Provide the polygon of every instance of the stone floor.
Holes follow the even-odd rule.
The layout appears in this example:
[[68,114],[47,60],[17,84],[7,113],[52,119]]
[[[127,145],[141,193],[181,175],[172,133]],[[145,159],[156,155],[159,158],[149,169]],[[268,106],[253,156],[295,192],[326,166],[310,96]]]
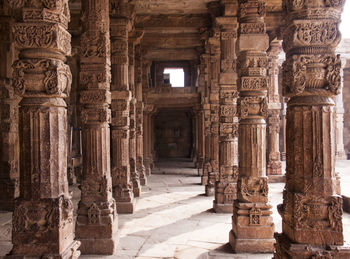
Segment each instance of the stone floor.
[[[101,258],[116,258],[127,259],[136,258],[141,259],[162,258],[195,259],[244,258],[259,259],[271,258],[273,254],[233,254],[228,244],[228,234],[231,228],[231,214],[217,214],[211,209],[213,197],[207,197],[203,195],[204,187],[200,185],[200,178],[190,162],[167,161],[158,163],[149,179],[148,187],[142,189],[142,197],[137,200],[136,209],[134,215],[119,215],[119,240],[118,250],[114,256],[80,256],[84,259]],[[11,213],[0,213],[0,256],[6,254],[11,248],[10,240],[11,232]],[[276,231],[281,232],[281,219],[277,212],[276,207],[282,201],[282,191],[284,184],[280,183],[270,183],[270,200],[274,208],[273,213]],[[350,166],[350,161],[339,161],[336,166],[342,177],[342,187],[343,193],[350,193],[350,174],[346,173]],[[345,240],[350,240],[350,214],[345,213],[343,217]],[[74,200],[78,200],[79,193],[75,189]]]

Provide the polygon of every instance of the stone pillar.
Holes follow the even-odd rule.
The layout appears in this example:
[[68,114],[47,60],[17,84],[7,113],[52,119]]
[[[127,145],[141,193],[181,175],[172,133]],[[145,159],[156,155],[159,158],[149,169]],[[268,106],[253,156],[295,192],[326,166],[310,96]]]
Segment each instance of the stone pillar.
[[239,97],[239,173],[237,197],[234,203],[234,208],[232,220],[232,230],[230,233],[230,243],[234,251],[238,253],[245,252],[270,252],[274,251],[273,242],[274,225],[272,221],[271,210],[272,206],[268,204],[268,187],[266,175],[266,129],[267,103],[266,96],[268,84],[268,78],[266,74],[266,70],[267,58],[266,51],[269,45],[269,39],[266,33],[266,27],[264,22],[265,10],[265,2],[258,0],[244,0],[239,2],[240,6],[239,22],[238,57],[239,81],[238,79]]
[[343,89],[344,83],[343,70],[344,66],[346,63],[346,59],[341,59],[342,63],[341,76],[341,87],[339,95],[336,96],[335,105],[336,103],[336,159],[339,160],[346,160],[347,156],[344,147],[343,135],[344,123],[344,116],[343,95]]
[[143,140],[143,136],[144,132],[143,127],[144,127],[143,120],[143,113],[144,107],[143,100],[142,81],[143,76],[142,55],[142,49],[140,44],[137,44],[135,51],[135,84],[137,104],[136,105],[136,169],[139,177],[140,183],[143,186],[147,184],[146,170],[145,169],[144,163]]
[[[201,59],[200,66],[200,84],[204,89],[202,90],[201,97],[202,118],[203,146],[203,159],[201,179],[201,184],[205,186],[208,182],[208,172],[210,169],[210,160],[209,162],[210,148],[209,142],[210,136],[210,111],[209,96],[208,98],[209,92],[209,48],[207,45],[204,51],[206,52],[202,54],[200,58]],[[206,45],[208,41],[206,39]]]
[[335,107],[333,98],[341,91],[341,61],[334,51],[340,40],[341,36],[338,28],[344,1],[318,2],[302,2],[284,1],[286,21],[286,26],[283,32],[283,47],[286,54],[286,60],[283,65],[283,95],[289,98],[287,109],[287,145],[286,184],[283,194],[283,204],[278,206],[278,210],[282,217],[282,234],[274,234],[277,242],[274,258],[350,258],[350,249],[343,247],[342,204],[342,198],[337,191],[335,168]]
[[[150,113],[153,109],[153,105],[146,105],[144,106],[143,121],[143,143],[144,163],[146,176],[150,175],[151,173],[151,163],[150,142]],[[148,90],[150,87],[150,69],[152,62],[145,61],[143,62],[142,71],[142,80],[143,90]],[[146,184],[146,180],[145,183],[141,182],[141,184]]]
[[16,47],[19,51],[19,59],[13,63],[13,76],[12,84],[16,93],[23,97],[19,105],[20,165],[20,197],[16,199],[12,222],[13,226],[12,235],[13,249],[5,258],[78,258],[80,254],[78,250],[80,242],[75,240],[74,229],[73,204],[68,190],[67,173],[67,111],[64,99],[69,93],[71,81],[71,75],[69,67],[64,63],[71,50],[70,40],[71,36],[67,31],[70,14],[67,0],[62,0],[53,2],[41,1],[35,2],[9,1],[14,12],[18,14],[19,19],[12,27],[13,39]]
[[270,48],[268,52],[269,66],[268,75],[269,73],[268,100],[268,104],[267,137],[268,142],[267,165],[267,175],[282,175],[282,166],[279,149],[279,143],[280,121],[281,105],[279,93],[279,82],[278,77],[279,73],[278,64],[278,56],[281,51],[281,45],[280,41],[272,41],[270,44]]
[[135,73],[135,50],[136,44],[139,44],[141,39],[143,35],[143,31],[134,29],[129,35],[129,44],[128,48],[129,52],[129,82],[130,90],[132,94],[132,98],[130,104],[130,134],[129,145],[130,169],[131,181],[132,181],[134,197],[140,197],[140,177],[139,172],[137,169],[137,137],[136,133],[137,129],[137,102],[138,102],[136,94],[136,86],[135,77],[138,77],[138,74]]
[[203,128],[203,112],[201,109],[201,107],[199,107],[199,109],[197,112],[197,136],[198,150],[196,167],[198,168],[198,175],[202,175],[203,162],[204,158],[204,136],[205,136]]
[[2,77],[0,79],[0,96],[1,122],[0,120],[1,128],[1,136],[0,150],[1,154],[0,167],[0,210],[4,210],[13,211],[15,199],[19,196],[19,146],[18,123],[18,104],[20,99],[18,95],[16,95],[12,86],[10,78]]
[[118,213],[133,213],[134,207],[134,196],[132,186],[130,171],[129,147],[130,135],[130,103],[132,99],[132,93],[129,88],[128,57],[128,36],[131,26],[129,19],[129,7],[126,0],[121,0],[117,1],[111,1],[111,48],[112,70],[112,83],[111,87],[112,97],[112,103],[111,107],[112,111],[112,170],[113,192],[113,196],[116,200]]
[[110,84],[111,77],[110,70],[110,45],[109,22],[109,9],[107,0],[90,0],[82,2],[82,7],[83,13],[83,32],[81,36],[80,79],[80,86],[79,101],[81,105],[82,144],[83,164],[83,173],[81,188],[81,198],[78,208],[78,214],[76,228],[76,235],[82,243],[81,250],[83,254],[111,254],[115,251],[116,243],[115,238],[117,230],[117,214],[115,201],[112,196],[112,184],[110,166],[110,129],[109,125],[110,121],[111,113],[109,106],[111,101]]
[[209,90],[210,116],[210,127],[209,142],[210,148],[209,158],[207,166],[208,174],[208,181],[205,187],[205,194],[208,196],[214,195],[215,187],[215,183],[219,174],[219,113],[220,109],[219,100],[219,84],[220,62],[220,32],[218,28],[213,28],[213,36],[209,38],[208,42],[209,46],[210,55],[209,60],[209,81],[210,85]]
[[18,104],[20,100],[19,96],[15,94],[14,90],[11,84],[11,65],[14,60],[14,48],[11,39],[11,25],[14,21],[8,15],[8,6],[4,5],[0,7],[0,35],[0,54],[1,58],[0,73],[0,110],[1,108],[0,121],[1,136],[0,147],[0,210],[6,210],[13,211],[15,199],[19,194],[19,147],[18,124]]
[[283,96],[282,111],[282,132],[283,136],[282,137],[283,142],[281,156],[281,161],[286,161],[286,123],[287,105],[287,99],[289,98],[284,98]]
[[232,213],[233,209],[233,202],[237,197],[238,161],[238,125],[237,102],[238,93],[237,90],[237,82],[235,44],[236,44],[238,23],[237,20],[237,6],[232,2],[227,2],[223,1],[225,12],[225,16],[216,18],[216,23],[220,26],[221,32],[221,66],[219,78],[220,90],[220,118],[219,159],[219,177],[215,184],[215,199],[213,205],[216,212]]

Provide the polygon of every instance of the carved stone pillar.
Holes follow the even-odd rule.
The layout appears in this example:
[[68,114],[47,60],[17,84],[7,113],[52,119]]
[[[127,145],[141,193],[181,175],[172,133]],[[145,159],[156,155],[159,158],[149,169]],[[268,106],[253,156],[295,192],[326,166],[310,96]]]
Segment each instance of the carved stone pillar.
[[111,1],[111,47],[112,69],[112,83],[111,87],[112,97],[112,103],[111,107],[112,111],[112,170],[113,192],[113,196],[116,200],[118,213],[133,213],[134,207],[134,196],[132,186],[130,171],[129,149],[130,123],[130,103],[132,99],[132,93],[129,88],[128,57],[128,33],[130,30],[130,22],[128,18],[129,14],[127,0],[120,0],[118,1]]
[[83,254],[113,254],[116,246],[115,236],[117,231],[117,214],[115,201],[112,196],[112,184],[110,168],[110,130],[109,126],[111,114],[109,106],[111,101],[110,86],[111,75],[110,72],[110,45],[109,22],[109,9],[107,0],[89,0],[82,3],[83,32],[81,38],[80,77],[80,88],[79,101],[82,108],[81,115],[83,158],[83,177],[81,187],[81,201],[79,202],[76,229],[77,236],[82,243],[81,249]]
[[14,90],[11,84],[11,65],[14,60],[14,48],[11,39],[11,25],[14,21],[8,15],[8,6],[4,4],[0,7],[0,54],[1,58],[0,71],[0,110],[1,108],[0,121],[1,136],[0,145],[0,210],[8,210],[13,211],[15,199],[19,194],[19,147],[18,124],[18,104],[20,100],[19,96],[15,94]]
[[149,111],[150,106],[148,105],[144,107],[144,117],[143,121],[144,129],[144,144],[143,148],[144,152],[144,159],[145,171],[147,176],[150,175],[151,171],[151,167],[150,146],[150,115],[150,109]]
[[341,87],[339,95],[336,96],[335,105],[336,103],[336,159],[339,160],[346,160],[347,156],[344,147],[343,135],[344,123],[344,116],[343,95],[343,89],[344,83],[343,70],[344,66],[346,63],[346,59],[341,59],[343,65],[341,71]]
[[208,196],[214,195],[215,187],[215,183],[219,174],[219,113],[220,109],[219,100],[219,84],[220,62],[220,33],[219,29],[214,27],[213,36],[209,38],[208,42],[210,55],[209,60],[209,80],[210,84],[209,91],[210,115],[210,129],[209,142],[210,148],[209,159],[207,163],[208,181],[205,187],[205,194]]
[[268,75],[269,73],[268,100],[268,109],[267,132],[267,138],[268,142],[267,151],[267,175],[282,175],[282,166],[279,149],[279,143],[280,121],[281,105],[279,93],[279,82],[278,77],[279,73],[278,64],[278,56],[281,51],[281,45],[280,41],[272,41],[270,44],[270,48],[268,52],[269,66]]
[[144,106],[143,102],[142,79],[143,75],[142,58],[142,53],[141,44],[137,44],[135,51],[135,86],[137,103],[136,106],[136,168],[139,178],[140,184],[144,186],[147,182],[146,172],[144,164],[143,141],[143,114]]
[[[200,58],[201,59],[200,66],[200,81],[203,88],[201,99],[202,114],[203,122],[202,121],[203,129],[203,161],[201,181],[202,186],[208,184],[208,172],[210,169],[210,147],[209,143],[210,137],[210,111],[209,96],[208,98],[209,92],[209,84],[210,86],[209,77],[209,48],[210,47],[206,46],[205,53],[202,54]],[[207,41],[206,44],[207,46]]]
[[15,199],[19,196],[19,147],[18,124],[18,104],[20,99],[18,95],[16,95],[11,84],[11,80],[7,78],[0,78],[0,92],[1,122],[0,120],[1,128],[1,141],[0,148],[1,152],[0,169],[0,210],[8,210],[13,211]]
[[235,44],[236,44],[238,23],[235,16],[237,11],[237,5],[233,7],[232,1],[224,3],[225,11],[225,16],[216,18],[216,23],[221,27],[221,66],[219,78],[220,90],[220,124],[219,153],[219,177],[215,184],[215,198],[213,206],[216,212],[232,213],[233,209],[233,202],[236,198],[237,190],[238,168],[238,136],[237,91],[237,82]]
[[70,41],[71,37],[67,30],[70,14],[67,0],[49,2],[45,1],[32,1],[24,3],[23,1],[9,1],[14,12],[18,14],[18,21],[12,25],[13,38],[16,48],[20,51],[19,59],[13,63],[13,77],[12,84],[16,92],[23,97],[19,105],[20,165],[20,196],[16,201],[12,220],[13,226],[12,237],[13,247],[10,253],[6,258],[78,258],[80,254],[78,250],[80,242],[74,240],[73,204],[68,191],[67,174],[67,111],[64,99],[70,91],[71,74],[68,66],[64,63],[71,50]]
[[197,161],[196,166],[198,170],[198,175],[202,175],[202,171],[204,158],[204,136],[205,136],[203,128],[203,112],[200,107],[199,109],[201,109],[197,111],[197,138],[198,148]]
[[[134,197],[139,197],[141,189],[140,182],[140,175],[137,169],[137,134],[136,136],[137,130],[137,106],[138,102],[136,94],[136,85],[135,78],[140,76],[136,73],[135,64],[135,48],[137,43],[138,45],[143,35],[143,31],[137,30],[133,30],[129,35],[129,83],[130,89],[132,93],[132,99],[130,103],[130,138],[129,142],[130,148],[129,147],[130,165],[130,170],[131,180],[133,185],[133,189]],[[137,64],[140,66],[143,64]]]
[[283,95],[289,98],[287,109],[287,149],[286,184],[283,194],[283,204],[278,206],[278,210],[282,217],[282,234],[274,234],[277,242],[274,258],[350,258],[350,249],[343,247],[342,204],[342,198],[337,191],[335,168],[335,108],[333,98],[339,93],[341,86],[341,62],[339,56],[335,55],[334,51],[340,40],[340,33],[338,28],[344,1],[330,1],[302,2],[284,1],[286,21],[286,27],[283,33],[283,47],[286,53],[286,60],[283,65]]
[[[151,173],[151,163],[150,142],[150,113],[153,109],[154,108],[150,105],[145,105],[144,107],[143,118],[143,145],[144,163],[146,176],[150,175]],[[147,91],[150,87],[150,69],[152,62],[146,61],[144,61],[142,65],[142,89]],[[141,185],[146,185],[146,179],[145,182],[141,181]]]
[[265,5],[264,1],[256,0],[244,0],[239,2],[240,6],[239,20],[240,24],[239,29],[238,50],[239,78],[238,82],[239,94],[239,111],[240,115],[239,128],[239,173],[237,198],[234,203],[234,208],[232,220],[232,230],[230,233],[230,244],[235,252],[272,252],[274,240],[273,238],[274,226],[272,219],[271,205],[268,204],[268,187],[266,175],[266,128],[267,104],[266,95],[268,83],[268,78],[266,74],[267,57],[266,52],[269,44],[269,40],[264,22],[265,10]]
[[283,140],[281,156],[281,161],[286,161],[286,122],[287,106],[288,98],[284,98],[283,96],[282,111],[282,135],[283,133],[282,140]]

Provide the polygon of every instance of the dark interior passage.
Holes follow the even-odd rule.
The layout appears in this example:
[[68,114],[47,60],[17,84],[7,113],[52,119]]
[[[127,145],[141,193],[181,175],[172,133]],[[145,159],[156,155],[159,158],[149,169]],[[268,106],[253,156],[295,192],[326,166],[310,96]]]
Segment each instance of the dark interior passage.
[[158,158],[187,158],[191,157],[193,137],[192,136],[192,116],[189,110],[179,109],[164,109],[159,111],[159,112],[155,118],[155,148]]

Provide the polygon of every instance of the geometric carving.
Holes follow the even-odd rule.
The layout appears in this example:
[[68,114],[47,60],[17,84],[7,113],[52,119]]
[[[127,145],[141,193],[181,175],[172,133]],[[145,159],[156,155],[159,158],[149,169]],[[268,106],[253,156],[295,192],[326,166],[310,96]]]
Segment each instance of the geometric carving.
[[250,209],[249,214],[249,225],[253,226],[257,226],[261,225],[261,221],[262,213],[260,209],[256,207],[256,204],[254,204],[254,206]]
[[88,224],[93,225],[99,225],[101,222],[101,212],[99,208],[96,203],[93,203],[88,210]]

